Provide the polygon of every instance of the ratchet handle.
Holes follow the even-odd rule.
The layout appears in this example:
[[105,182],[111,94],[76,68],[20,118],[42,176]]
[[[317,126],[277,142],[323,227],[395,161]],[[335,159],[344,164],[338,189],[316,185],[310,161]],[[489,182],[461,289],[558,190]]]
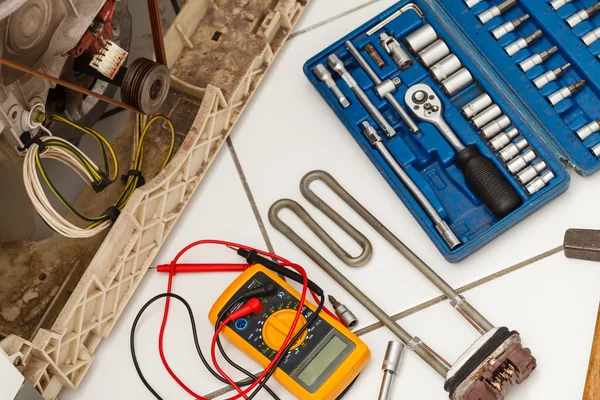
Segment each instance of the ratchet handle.
[[464,174],[465,179],[469,187],[482,201],[496,217],[501,218],[509,214],[516,209],[522,204],[522,200],[518,193],[492,161],[483,156],[476,146],[470,146],[465,148],[457,154],[457,164]]

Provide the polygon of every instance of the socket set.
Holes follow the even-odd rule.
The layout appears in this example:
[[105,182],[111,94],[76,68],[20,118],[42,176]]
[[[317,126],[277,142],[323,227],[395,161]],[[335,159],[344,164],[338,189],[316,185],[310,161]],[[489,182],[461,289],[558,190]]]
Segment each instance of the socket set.
[[[600,169],[600,0],[516,0],[494,1],[463,0],[462,10],[464,14],[454,16],[457,24],[465,27],[465,34],[470,37],[492,65],[504,65],[502,74],[522,100],[550,133],[550,138],[557,144],[559,153],[582,175],[588,175]],[[489,31],[487,36],[481,30]]]
[[[418,221],[447,260],[458,263],[569,189],[570,177],[564,160],[584,176],[600,170],[600,65],[593,24],[600,25],[592,0],[573,0],[481,1],[475,0],[418,0],[399,2],[310,59],[304,66],[305,74]],[[578,23],[568,16],[582,10]]]

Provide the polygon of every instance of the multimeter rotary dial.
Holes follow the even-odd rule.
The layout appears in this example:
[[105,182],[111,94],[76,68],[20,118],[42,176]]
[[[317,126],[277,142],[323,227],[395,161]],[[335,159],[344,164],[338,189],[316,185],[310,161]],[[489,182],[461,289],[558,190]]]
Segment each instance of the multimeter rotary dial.
[[[296,315],[297,311],[292,309],[284,309],[276,312],[267,318],[262,329],[262,334],[265,344],[273,350],[278,351],[282,346],[289,332]],[[293,335],[295,336],[300,331],[307,321],[305,317],[301,315],[296,326]],[[305,339],[307,334],[305,331],[292,346],[290,350],[293,350],[300,346]]]

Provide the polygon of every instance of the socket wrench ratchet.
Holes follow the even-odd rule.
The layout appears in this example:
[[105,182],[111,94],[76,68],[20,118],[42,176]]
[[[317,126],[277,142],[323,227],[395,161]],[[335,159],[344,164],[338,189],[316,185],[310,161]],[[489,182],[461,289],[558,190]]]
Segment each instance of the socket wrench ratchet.
[[501,218],[509,214],[522,204],[522,200],[518,193],[492,161],[483,156],[476,145],[465,146],[461,140],[445,120],[443,105],[439,97],[430,86],[423,84],[418,84],[410,87],[405,96],[406,104],[420,120],[434,125],[456,151],[456,163],[463,172],[466,183],[473,192],[488,208],[496,216]]

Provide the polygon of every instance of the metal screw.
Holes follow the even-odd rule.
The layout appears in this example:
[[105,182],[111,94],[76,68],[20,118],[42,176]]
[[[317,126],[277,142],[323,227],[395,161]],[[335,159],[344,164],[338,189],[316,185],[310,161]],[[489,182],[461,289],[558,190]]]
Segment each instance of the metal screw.
[[40,111],[36,111],[33,116],[33,121],[37,123],[43,123],[46,119],[46,114]]
[[414,93],[413,98],[415,102],[419,103],[423,103],[428,97],[426,92],[422,91],[418,91]]

